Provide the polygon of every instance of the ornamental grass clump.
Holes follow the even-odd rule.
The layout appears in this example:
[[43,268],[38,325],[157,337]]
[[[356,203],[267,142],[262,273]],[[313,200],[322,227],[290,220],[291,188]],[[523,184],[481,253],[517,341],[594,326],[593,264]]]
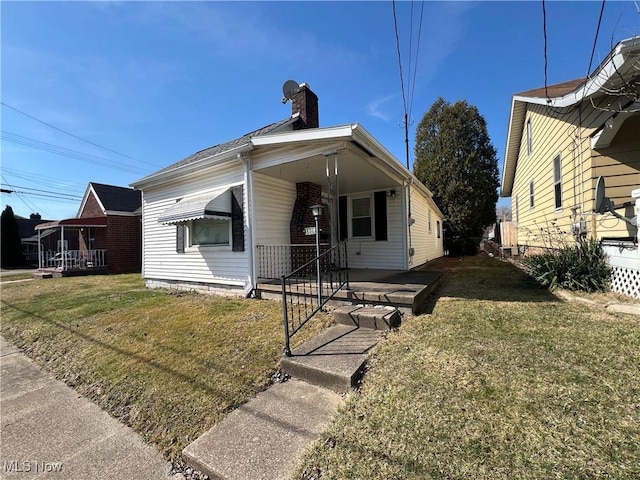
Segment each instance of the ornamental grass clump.
[[559,287],[574,291],[592,292],[597,291],[606,291],[610,286],[611,268],[607,263],[605,253],[599,240],[591,239],[589,240],[580,240],[577,244],[541,254],[533,255],[524,258],[523,263],[528,273],[543,285],[551,289]]

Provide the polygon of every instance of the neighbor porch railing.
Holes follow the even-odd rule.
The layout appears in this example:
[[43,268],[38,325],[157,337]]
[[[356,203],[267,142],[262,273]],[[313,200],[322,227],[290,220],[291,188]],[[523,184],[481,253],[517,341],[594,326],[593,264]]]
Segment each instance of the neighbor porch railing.
[[85,251],[79,250],[65,250],[62,252],[53,250],[41,252],[39,268],[54,268],[60,270],[82,270],[92,268],[107,267],[106,258],[107,250],[103,249]]
[[285,335],[285,354],[291,357],[290,339],[332,298],[343,287],[349,288],[348,266],[346,241],[322,252],[319,256],[315,256],[288,275],[281,275],[283,316]]

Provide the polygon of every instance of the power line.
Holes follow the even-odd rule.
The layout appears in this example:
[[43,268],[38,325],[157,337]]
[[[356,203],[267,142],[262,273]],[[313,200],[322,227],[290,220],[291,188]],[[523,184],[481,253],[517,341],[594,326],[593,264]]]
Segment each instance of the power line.
[[[22,201],[27,208],[33,212],[35,212],[39,211],[46,214],[47,213],[33,204],[28,203],[22,196],[20,193],[16,192],[18,199]],[[0,174],[0,178],[1,178],[7,183],[5,178],[4,175]]]
[[418,36],[416,50],[415,63],[413,79],[411,88],[409,96],[409,117],[413,116],[412,115],[412,111],[414,96],[417,73],[419,54],[422,28],[423,20],[424,4],[424,0],[421,3],[421,10],[419,23]]
[[547,100],[548,104],[550,100],[548,93],[548,66],[547,47],[548,41],[547,36],[547,32],[546,7],[545,0],[542,0],[543,25],[544,47],[544,80],[545,96]]
[[25,116],[41,123],[55,130],[70,136],[76,139],[97,147],[110,152],[129,159],[142,163],[155,167],[159,166],[136,158],[119,152],[114,150],[91,141],[85,139],[60,128],[55,126],[36,117],[18,109],[4,102],[0,102],[4,106],[17,112]]
[[399,36],[398,31],[398,26],[396,10],[396,5],[395,0],[393,0],[392,5],[394,24],[396,43],[398,60],[400,76],[403,105],[405,116],[405,121],[407,116],[407,103],[405,94],[404,83],[404,77],[403,73],[401,53]]
[[2,130],[0,133],[0,138],[10,142],[47,152],[97,165],[115,169],[122,171],[126,171],[130,173],[146,173],[147,170],[137,167],[118,162],[101,157],[45,142],[40,141],[32,138],[26,137]]
[[72,182],[67,179],[62,179],[45,175],[40,173],[33,173],[2,166],[2,172],[17,178],[37,183],[42,186],[55,188],[70,191],[84,191],[86,185]]
[[16,185],[7,183],[7,186],[14,188],[16,188],[33,191],[36,192],[41,192],[43,193],[59,195],[59,196],[72,197],[76,199],[81,199],[84,197],[77,195],[69,194],[65,193],[52,191],[33,188],[21,186]]
[[591,70],[598,39],[602,19],[605,6],[605,1],[607,0],[602,0],[600,12],[595,35],[591,53],[588,70],[587,71],[587,77],[589,77],[591,73]]

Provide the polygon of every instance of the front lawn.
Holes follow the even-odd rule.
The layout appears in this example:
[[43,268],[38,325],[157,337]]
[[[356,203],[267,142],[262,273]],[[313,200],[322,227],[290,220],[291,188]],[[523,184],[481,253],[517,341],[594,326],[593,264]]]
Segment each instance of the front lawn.
[[147,289],[139,275],[121,275],[53,279],[2,285],[2,335],[75,389],[130,426],[160,448],[168,459],[176,460],[184,447],[268,384],[283,350],[282,312],[279,302],[233,299]]
[[640,317],[607,313],[597,304],[565,303],[538,286],[512,265],[482,256],[447,261],[453,271],[439,290],[432,314],[408,319],[378,347],[360,393],[351,394],[338,416],[309,454],[296,478],[353,479],[541,479],[597,478],[640,479]]

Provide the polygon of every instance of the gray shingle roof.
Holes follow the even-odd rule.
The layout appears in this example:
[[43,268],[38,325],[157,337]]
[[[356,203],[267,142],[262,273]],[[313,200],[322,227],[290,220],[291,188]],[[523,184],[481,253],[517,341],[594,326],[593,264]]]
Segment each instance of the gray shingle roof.
[[294,120],[290,117],[248,133],[236,139],[221,144],[215,145],[197,152],[177,162],[154,173],[154,175],[169,171],[197,161],[201,159],[226,152],[249,143],[250,138],[271,133]]
[[90,183],[103,206],[107,211],[134,212],[141,207],[141,192],[130,188],[116,186],[90,182]]

